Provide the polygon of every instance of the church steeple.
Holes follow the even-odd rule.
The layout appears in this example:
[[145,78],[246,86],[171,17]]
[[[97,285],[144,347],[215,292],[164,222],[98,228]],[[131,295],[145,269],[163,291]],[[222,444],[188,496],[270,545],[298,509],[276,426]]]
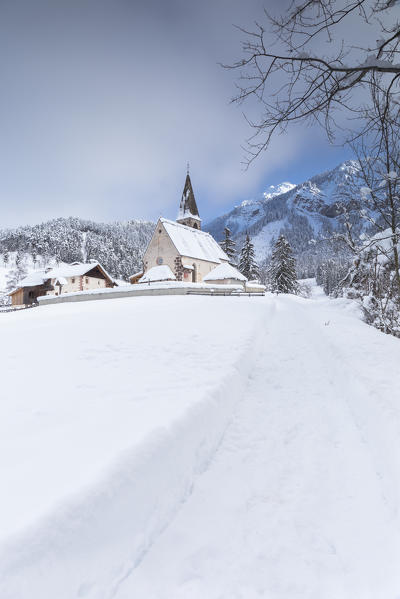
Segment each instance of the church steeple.
[[195,199],[190,177],[189,172],[189,168],[188,166],[187,174],[180,204],[179,213],[177,221],[179,223],[197,229],[201,229],[201,221]]

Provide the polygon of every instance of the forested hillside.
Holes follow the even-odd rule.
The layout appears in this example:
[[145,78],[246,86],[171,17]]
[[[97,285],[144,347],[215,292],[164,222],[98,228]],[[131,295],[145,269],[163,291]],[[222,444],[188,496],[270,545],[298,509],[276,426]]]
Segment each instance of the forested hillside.
[[126,279],[133,273],[141,268],[142,256],[154,228],[154,223],[132,220],[124,223],[118,222],[107,224],[84,220],[77,218],[60,218],[37,225],[24,226],[13,229],[0,230],[0,266],[8,272],[17,271],[17,277],[24,274],[25,270],[37,267],[42,267],[55,262],[65,262],[97,260],[116,278]]

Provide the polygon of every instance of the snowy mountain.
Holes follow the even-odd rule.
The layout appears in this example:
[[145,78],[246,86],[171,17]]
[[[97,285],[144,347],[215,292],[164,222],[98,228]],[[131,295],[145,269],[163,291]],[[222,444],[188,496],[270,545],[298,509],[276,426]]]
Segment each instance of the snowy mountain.
[[246,231],[250,234],[254,243],[258,260],[262,261],[270,252],[271,244],[281,231],[287,236],[300,261],[305,253],[316,252],[330,232],[341,228],[340,217],[345,206],[351,213],[358,205],[359,189],[362,185],[359,175],[359,164],[355,161],[346,161],[332,170],[319,174],[300,184],[296,185],[286,182],[276,186],[271,186],[259,197],[252,200],[247,200],[229,212],[213,220],[204,227],[218,240],[222,239],[224,228],[228,226],[239,245]]

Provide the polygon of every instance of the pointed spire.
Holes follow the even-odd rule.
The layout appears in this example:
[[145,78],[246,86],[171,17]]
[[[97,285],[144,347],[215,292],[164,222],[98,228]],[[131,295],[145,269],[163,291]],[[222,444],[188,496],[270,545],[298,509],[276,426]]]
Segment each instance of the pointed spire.
[[182,195],[177,222],[196,228],[200,228],[200,224],[201,220],[199,214],[195,198],[189,173],[189,162],[187,168],[187,173],[184,188]]
[[182,218],[192,215],[193,216],[199,216],[194,194],[189,173],[187,173],[185,184],[181,200],[180,206],[179,217]]

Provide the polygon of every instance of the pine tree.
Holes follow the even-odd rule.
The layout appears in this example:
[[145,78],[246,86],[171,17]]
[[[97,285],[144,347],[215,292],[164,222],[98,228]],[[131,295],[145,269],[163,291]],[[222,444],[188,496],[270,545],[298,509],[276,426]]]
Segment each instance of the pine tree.
[[224,230],[225,236],[225,237],[220,243],[221,247],[228,257],[230,263],[234,263],[234,257],[236,252],[235,248],[236,244],[234,240],[232,238],[230,229],[226,226]]
[[248,234],[246,234],[245,241],[240,254],[239,269],[242,274],[249,280],[255,279],[259,277],[259,273],[258,266],[255,260],[254,246],[253,245]]
[[284,236],[280,235],[274,246],[268,274],[269,284],[272,292],[283,293],[297,294],[298,290],[298,285],[295,268],[295,260],[293,257],[290,245]]

